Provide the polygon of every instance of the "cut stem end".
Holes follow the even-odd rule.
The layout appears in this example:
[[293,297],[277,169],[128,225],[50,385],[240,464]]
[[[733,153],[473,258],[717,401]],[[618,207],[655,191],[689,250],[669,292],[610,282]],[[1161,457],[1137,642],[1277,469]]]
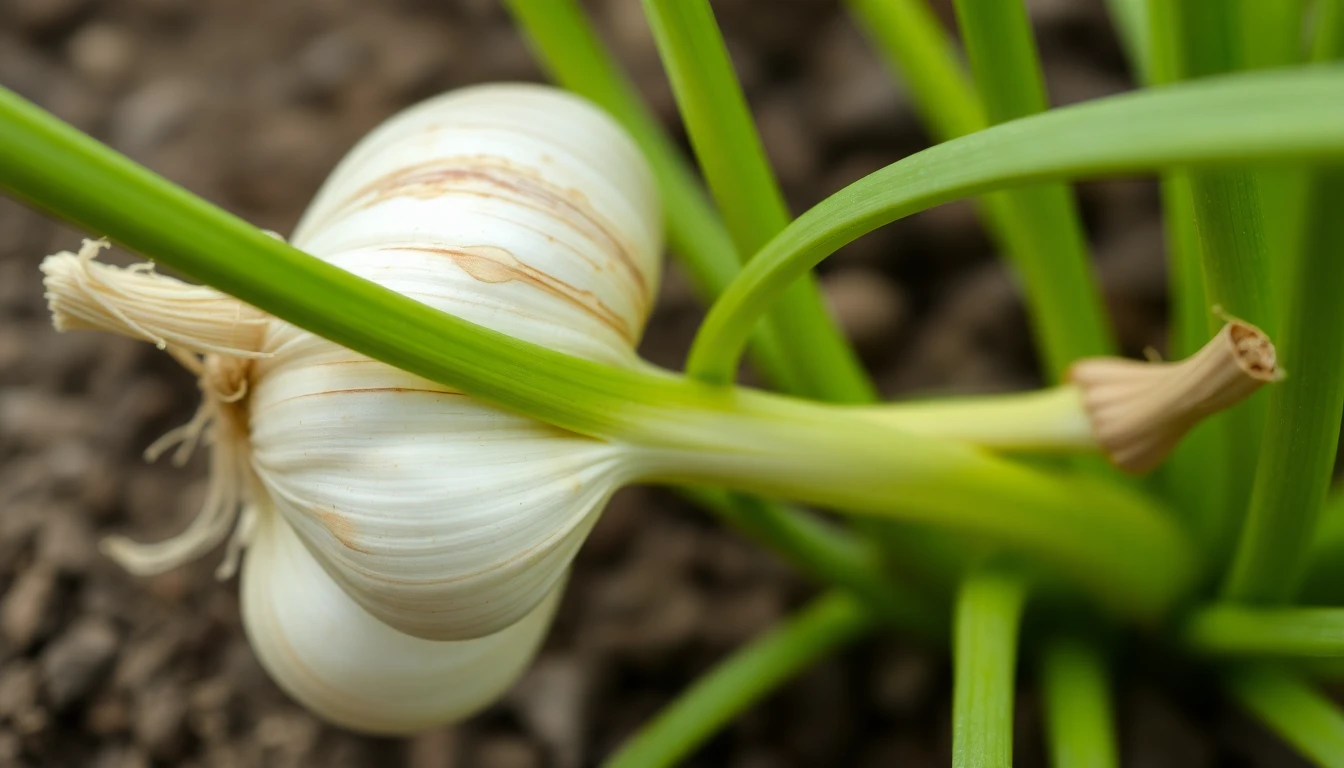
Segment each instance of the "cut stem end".
[[1066,376],[1082,392],[1084,405],[1098,443],[1114,465],[1129,473],[1145,473],[1157,467],[1195,424],[1206,417],[1239,403],[1266,383],[1282,379],[1285,373],[1278,367],[1275,348],[1268,336],[1256,326],[1231,318],[1217,335],[1191,357],[1175,363],[1151,363],[1107,357],[1081,360],[1073,365]]

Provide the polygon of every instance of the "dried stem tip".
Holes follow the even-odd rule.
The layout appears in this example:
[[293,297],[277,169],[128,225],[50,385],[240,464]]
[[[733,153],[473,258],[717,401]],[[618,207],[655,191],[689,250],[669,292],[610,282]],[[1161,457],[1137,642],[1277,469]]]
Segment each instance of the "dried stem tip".
[[47,257],[41,265],[48,302],[57,330],[105,330],[152,342],[161,349],[174,348],[200,354],[213,353],[246,358],[265,357],[259,351],[269,318],[253,307],[207,286],[192,285],[155,272],[152,264],[144,263],[123,269],[95,261],[97,253],[109,244],[104,240],[85,240],[78,254],[63,252]]
[[1097,441],[1115,466],[1129,473],[1148,472],[1160,464],[1191,428],[1205,417],[1237,404],[1264,384],[1284,378],[1277,366],[1275,348],[1266,334],[1257,327],[1238,320],[1229,320],[1212,340],[1191,357],[1177,363],[1151,363],[1115,358],[1095,358],[1078,361],[1069,371],[1067,376],[1079,389]]

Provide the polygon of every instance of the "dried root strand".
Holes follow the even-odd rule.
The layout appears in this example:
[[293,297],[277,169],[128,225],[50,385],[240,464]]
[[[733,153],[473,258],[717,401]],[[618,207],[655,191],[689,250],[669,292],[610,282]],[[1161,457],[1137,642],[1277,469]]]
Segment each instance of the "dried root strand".
[[1077,361],[1066,377],[1079,388],[1097,441],[1114,465],[1129,473],[1144,473],[1157,467],[1196,423],[1245,399],[1263,385],[1283,378],[1272,342],[1258,327],[1230,318],[1217,335],[1194,355],[1175,363],[1155,363],[1113,358],[1096,358]]

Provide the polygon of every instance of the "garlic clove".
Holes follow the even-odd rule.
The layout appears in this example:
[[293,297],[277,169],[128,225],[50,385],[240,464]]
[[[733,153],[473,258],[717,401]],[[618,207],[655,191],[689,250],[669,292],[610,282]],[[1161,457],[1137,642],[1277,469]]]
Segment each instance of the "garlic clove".
[[381,734],[407,734],[465,718],[499,698],[533,658],[552,619],[562,590],[558,582],[522,620],[492,635],[462,642],[433,642],[404,635],[383,624],[361,608],[328,576],[283,518],[269,510],[262,510],[242,568],[241,603],[244,629],[263,667],[289,695],[328,721],[352,730]]

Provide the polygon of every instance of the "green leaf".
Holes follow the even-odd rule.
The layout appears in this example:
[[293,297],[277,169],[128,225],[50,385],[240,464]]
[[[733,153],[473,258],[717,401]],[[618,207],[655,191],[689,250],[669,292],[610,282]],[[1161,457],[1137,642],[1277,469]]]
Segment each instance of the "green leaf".
[[1151,43],[1149,39],[1150,29],[1148,18],[1147,0],[1107,0],[1107,8],[1112,24],[1119,38],[1127,58],[1139,81],[1147,82],[1151,79],[1148,70],[1150,63],[1148,52]]
[[[1008,196],[1009,213],[1024,229],[1015,263],[1022,276],[1049,378],[1059,381],[1070,364],[1081,357],[1110,354],[1114,349],[1087,247],[1083,226],[1071,189],[1065,184],[1046,184],[1012,192]],[[990,122],[995,124],[1045,111],[1049,107],[1036,46],[1024,3],[1017,0],[956,0],[955,7],[979,91]]]
[[1344,608],[1258,608],[1229,604],[1217,604],[1194,611],[1186,623],[1183,632],[1184,642],[1194,650],[1205,654],[1278,657],[1344,657]]
[[1068,635],[1055,637],[1047,642],[1041,660],[1042,687],[1052,766],[1056,768],[1117,768],[1119,761],[1111,699],[1111,689],[1104,656],[1092,642]]
[[[1344,157],[1344,70],[1334,66],[1300,71],[1244,74],[1116,96],[1020,119],[924,150],[855,182],[802,215],[753,259],[711,310],[698,337],[689,366],[717,381],[729,381],[746,335],[777,296],[795,280],[841,246],[886,223],[943,202],[988,191],[1052,179],[1150,171],[1174,165],[1202,166],[1272,160]],[[1246,103],[1257,103],[1257,110],[1247,112]]]
[[[1304,215],[1302,230],[1289,251],[1284,313],[1276,348],[1290,376],[1270,393],[1269,414],[1246,522],[1223,594],[1232,599],[1269,603],[1284,602],[1294,595],[1307,563],[1307,553],[1333,474],[1344,405],[1344,347],[1338,338],[1344,326],[1344,302],[1340,301],[1340,286],[1344,284],[1344,228],[1344,172],[1328,171],[1313,175],[1303,195]],[[1344,33],[1324,27],[1323,38],[1344,41]],[[1318,54],[1338,56],[1344,54],[1343,44],[1336,51],[1318,48]],[[1344,27],[1344,15],[1325,19]]]
[[[711,191],[741,253],[753,253],[786,226],[791,218],[762,146],[711,9],[707,0],[645,0],[644,6],[692,144]],[[809,277],[788,288],[770,317],[782,337],[789,340],[793,377],[803,393],[834,402],[872,402],[877,394],[858,360],[828,314],[815,281]]]
[[835,649],[858,638],[872,626],[860,603],[848,596],[832,594],[818,599],[780,626],[742,648],[712,670],[698,678],[692,686],[664,709],[603,764],[606,768],[657,768],[678,764],[714,733],[788,679]]
[[1305,757],[1326,768],[1340,766],[1340,758],[1344,753],[1344,715],[1332,701],[1294,674],[1272,666],[1256,665],[1234,669],[1225,674],[1225,684],[1240,704],[1277,735],[1295,748]]
[[953,754],[953,768],[987,768],[1012,765],[1013,708],[1019,627],[1027,593],[1026,586],[1020,576],[999,569],[987,568],[968,576],[957,598],[954,627]]
[[[1207,302],[1227,313],[1260,326],[1273,338],[1277,330],[1277,313],[1272,255],[1286,228],[1268,220],[1259,175],[1245,168],[1196,171],[1189,176],[1195,227],[1199,234]],[[1246,27],[1239,3],[1222,0],[1152,0],[1150,7],[1152,22],[1165,28],[1153,36],[1166,47],[1160,72],[1167,81],[1197,78],[1234,71],[1245,66],[1245,35],[1263,33]],[[1245,513],[1265,419],[1265,396],[1257,395],[1222,416],[1225,441],[1216,473],[1227,487],[1221,492],[1228,503],[1220,529],[1235,531]],[[1223,321],[1210,312],[1207,318],[1210,331],[1216,329]]]
[[[1167,496],[1208,553],[1221,561],[1229,558],[1239,520],[1231,511],[1231,482],[1190,483],[1188,477],[1223,477],[1233,458],[1227,414],[1219,414],[1202,422],[1177,446],[1163,469]],[[1205,286],[1204,257],[1195,223],[1195,205],[1189,173],[1168,172],[1161,177],[1161,190],[1171,312],[1169,354],[1176,359],[1187,357],[1208,340],[1211,304]],[[1176,3],[1165,0],[1125,0],[1130,6],[1142,6],[1145,49],[1130,55],[1132,59],[1141,53],[1143,81],[1147,84],[1169,84],[1179,79],[1183,65],[1178,54],[1181,48]]]

